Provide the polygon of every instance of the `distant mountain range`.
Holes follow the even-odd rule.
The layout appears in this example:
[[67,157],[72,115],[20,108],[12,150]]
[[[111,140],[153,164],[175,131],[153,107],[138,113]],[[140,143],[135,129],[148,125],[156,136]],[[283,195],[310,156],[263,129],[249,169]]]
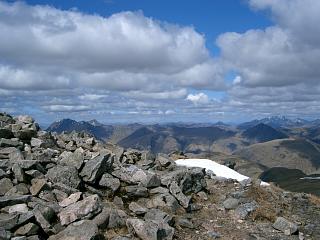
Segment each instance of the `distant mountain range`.
[[[91,134],[102,141],[120,145],[125,148],[132,148],[140,150],[149,150],[155,154],[160,153],[184,152],[187,156],[212,159],[218,162],[232,166],[238,171],[245,175],[265,178],[272,177],[274,182],[289,190],[302,188],[306,185],[306,191],[318,193],[319,188],[313,183],[317,180],[303,181],[298,176],[303,177],[312,174],[320,173],[320,127],[320,121],[308,121],[301,119],[290,120],[284,117],[273,117],[244,123],[237,126],[225,124],[223,122],[211,123],[174,123],[145,125],[141,124],[118,124],[109,125],[101,123],[96,120],[78,122],[70,119],[65,119],[51,124],[47,130],[59,133],[63,132],[82,131]],[[296,186],[289,185],[290,180],[298,185]],[[287,176],[282,168],[288,168]],[[284,178],[277,179],[282,173]]]

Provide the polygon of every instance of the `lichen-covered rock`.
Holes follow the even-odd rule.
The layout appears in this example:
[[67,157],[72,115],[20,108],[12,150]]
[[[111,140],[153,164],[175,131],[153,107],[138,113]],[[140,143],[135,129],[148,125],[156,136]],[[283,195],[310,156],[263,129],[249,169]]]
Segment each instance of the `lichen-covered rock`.
[[78,172],[76,168],[71,166],[61,166],[59,165],[49,169],[46,175],[46,178],[55,183],[61,183],[73,188],[78,188],[79,185],[81,181],[78,175]]

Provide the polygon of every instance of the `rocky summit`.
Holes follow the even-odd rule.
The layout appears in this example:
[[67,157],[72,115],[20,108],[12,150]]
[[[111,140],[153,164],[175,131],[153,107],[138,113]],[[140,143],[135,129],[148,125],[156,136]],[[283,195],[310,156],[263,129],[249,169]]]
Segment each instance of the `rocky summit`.
[[186,156],[159,154],[155,155],[150,152],[124,148],[114,145],[102,143],[86,133],[52,133],[40,130],[38,124],[29,116],[12,117],[2,113],[0,117],[0,239],[48,239],[52,240],[75,239],[86,240],[99,239],[127,240],[132,239],[155,240],[186,239],[275,239],[320,239],[320,199],[308,194],[287,192],[273,186],[261,186],[259,180],[250,179],[242,182],[214,176],[211,172],[207,174],[205,169],[178,167],[174,160]]

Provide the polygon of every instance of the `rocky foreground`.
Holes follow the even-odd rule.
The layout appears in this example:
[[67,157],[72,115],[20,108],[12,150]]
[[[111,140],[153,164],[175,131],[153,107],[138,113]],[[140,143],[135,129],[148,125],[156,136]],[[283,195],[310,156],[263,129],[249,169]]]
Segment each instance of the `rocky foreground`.
[[38,126],[31,117],[21,116],[14,118],[5,114],[0,114],[0,239],[48,239],[53,240],[72,239],[76,240],[105,239],[123,240],[134,239],[154,240],[171,239],[320,239],[320,199],[306,194],[285,192],[272,186],[262,188],[257,180],[248,180],[241,182],[216,177],[200,168],[189,169],[175,166],[176,155],[169,156],[160,154],[155,156],[148,152],[143,152],[102,143],[83,133],[62,134],[58,135],[40,130]]

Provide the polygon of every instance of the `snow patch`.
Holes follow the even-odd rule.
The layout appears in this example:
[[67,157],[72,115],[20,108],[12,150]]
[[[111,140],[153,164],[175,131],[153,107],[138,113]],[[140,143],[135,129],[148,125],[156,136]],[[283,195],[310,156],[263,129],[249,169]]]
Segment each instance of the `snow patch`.
[[[250,177],[245,176],[226,166],[219,164],[212,160],[206,159],[180,159],[175,161],[178,166],[193,167],[197,167],[204,168],[208,171],[209,170],[213,172],[216,176],[222,177],[230,179],[234,179],[240,182],[241,181],[248,179]],[[265,182],[261,182],[261,185],[268,186],[269,186],[269,184]]]

